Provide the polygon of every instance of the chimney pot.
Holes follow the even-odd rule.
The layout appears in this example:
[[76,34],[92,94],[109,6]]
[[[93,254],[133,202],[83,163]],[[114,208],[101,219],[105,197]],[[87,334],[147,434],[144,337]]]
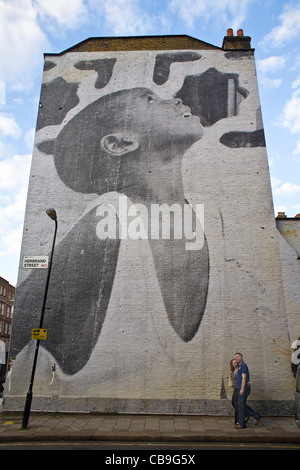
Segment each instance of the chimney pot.
[[223,40],[222,49],[227,51],[240,50],[251,51],[251,37],[247,36],[244,36],[243,30],[239,29],[237,32],[237,36],[233,35],[233,31],[231,28],[227,29],[227,36],[224,36]]

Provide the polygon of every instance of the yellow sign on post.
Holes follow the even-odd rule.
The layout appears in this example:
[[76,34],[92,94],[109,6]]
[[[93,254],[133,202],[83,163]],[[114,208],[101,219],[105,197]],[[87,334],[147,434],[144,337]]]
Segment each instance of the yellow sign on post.
[[44,329],[36,328],[32,330],[32,339],[41,340],[46,340],[47,338],[47,329]]

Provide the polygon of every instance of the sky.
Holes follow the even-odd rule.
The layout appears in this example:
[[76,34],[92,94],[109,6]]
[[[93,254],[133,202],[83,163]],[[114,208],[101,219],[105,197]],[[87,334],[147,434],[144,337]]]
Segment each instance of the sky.
[[187,35],[220,47],[228,28],[233,28],[235,36],[238,29],[243,29],[245,35],[251,37],[251,45],[255,50],[256,65],[272,188],[275,215],[281,210],[289,217],[295,217],[300,211],[300,6],[299,0],[183,0],[50,0],[0,0],[0,276],[16,286],[28,184],[43,69],[44,53],[59,53],[90,37],[161,35]]

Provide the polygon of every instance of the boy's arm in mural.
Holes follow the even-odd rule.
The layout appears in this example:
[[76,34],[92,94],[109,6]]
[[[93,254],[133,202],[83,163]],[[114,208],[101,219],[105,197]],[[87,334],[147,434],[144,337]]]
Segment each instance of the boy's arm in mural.
[[203,317],[206,305],[209,281],[209,252],[206,237],[204,237],[202,249],[187,251],[184,246],[185,240],[161,240],[150,243],[156,270],[157,277],[161,291],[169,321],[178,336],[185,342],[191,341],[197,333]]
[[[100,240],[96,234],[96,224],[99,219],[96,215],[97,208],[94,208],[80,219],[80,220],[55,248],[43,326],[48,329],[47,340],[41,345],[52,354],[64,372],[71,375],[82,369],[88,360],[100,334],[106,314],[115,275],[119,249],[119,240],[110,239]],[[40,270],[35,270],[18,288],[16,299],[16,315],[13,326],[14,330],[10,352],[11,358],[19,353],[30,341],[32,328],[38,327],[44,292],[46,277],[45,273]]]

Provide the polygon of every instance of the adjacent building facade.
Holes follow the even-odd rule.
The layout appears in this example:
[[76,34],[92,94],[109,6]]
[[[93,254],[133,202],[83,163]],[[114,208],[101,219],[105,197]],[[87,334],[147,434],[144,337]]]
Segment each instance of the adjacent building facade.
[[[40,349],[32,407],[36,410],[155,413],[232,413],[231,390],[228,384],[229,362],[237,351],[242,352],[251,371],[252,399],[262,414],[282,414],[294,412],[294,379],[291,369],[291,343],[298,338],[300,329],[299,260],[295,251],[276,228],[253,50],[248,36],[228,30],[221,48],[187,36],[116,38],[91,38],[60,54],[46,54],[24,228],[21,256],[46,256],[51,249],[53,222],[44,214],[47,207],[55,207],[58,218],[58,231],[44,321],[48,336]],[[31,330],[38,326],[46,277],[46,270],[20,268],[11,346],[10,390],[6,395],[6,408],[17,411],[23,408],[30,376],[35,342],[31,340]]]
[[0,378],[3,378],[6,370],[7,356],[9,348],[10,339],[15,296],[15,287],[10,284],[6,279],[0,277]]

